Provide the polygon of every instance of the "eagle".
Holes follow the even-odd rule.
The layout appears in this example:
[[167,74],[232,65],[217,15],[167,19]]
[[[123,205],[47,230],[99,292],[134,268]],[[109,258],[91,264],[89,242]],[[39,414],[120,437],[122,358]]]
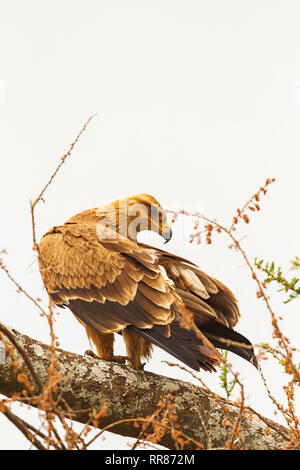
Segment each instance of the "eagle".
[[219,349],[229,350],[257,366],[257,362],[252,345],[249,340],[233,329],[241,316],[235,295],[223,283],[204,272],[192,262],[163,250],[137,241],[137,234],[145,229],[155,231],[168,242],[172,234],[165,211],[156,199],[148,194],[140,194],[117,200],[104,206],[83,211],[73,216],[62,225],[52,227],[41,239],[38,250],[39,269],[46,289],[53,302],[61,308],[69,308],[76,318],[84,327],[89,340],[95,347],[99,358],[110,361],[125,362],[125,358],[114,355],[114,333],[121,334],[126,345],[127,363],[135,368],[143,368],[147,359],[151,357],[154,344],[194,370],[216,371],[216,366],[223,362]]

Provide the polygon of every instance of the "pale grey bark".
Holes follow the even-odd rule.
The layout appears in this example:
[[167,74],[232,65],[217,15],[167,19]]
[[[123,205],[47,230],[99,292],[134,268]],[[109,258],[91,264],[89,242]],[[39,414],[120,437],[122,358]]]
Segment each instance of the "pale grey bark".
[[[224,448],[226,441],[230,438],[232,426],[229,421],[223,425],[224,413],[220,407],[215,408],[215,402],[212,396],[194,385],[194,391],[189,383],[134,369],[128,366],[82,356],[58,349],[57,354],[59,361],[59,371],[66,379],[61,382],[60,389],[63,398],[74,411],[90,408],[99,408],[104,402],[108,403],[107,415],[102,419],[99,428],[120,420],[130,418],[145,417],[153,414],[157,408],[158,401],[169,393],[173,396],[176,406],[175,410],[181,430],[187,435],[207,445],[207,435],[204,431],[199,418],[199,410],[205,425],[213,448]],[[245,415],[240,424],[242,437],[248,449],[280,449],[287,441],[287,429],[267,419],[262,419],[255,415],[251,419]],[[23,347],[31,361],[36,373],[43,384],[47,384],[51,353],[48,346],[14,330],[10,329],[19,344]],[[0,364],[0,392],[8,397],[22,388],[10,364],[11,359],[7,358],[5,363]],[[112,427],[110,431],[124,436],[137,437],[140,431],[130,423],[124,423]],[[170,435],[166,433],[160,444],[170,449],[174,448],[174,443]],[[239,408],[226,400],[226,405],[229,409],[230,416],[235,420],[238,414]],[[88,412],[82,412],[75,416],[76,421],[86,423],[88,419]],[[21,356],[18,354],[21,367],[31,377]],[[269,435],[264,432],[268,424],[272,424]],[[192,449],[196,447],[191,441],[185,448]]]

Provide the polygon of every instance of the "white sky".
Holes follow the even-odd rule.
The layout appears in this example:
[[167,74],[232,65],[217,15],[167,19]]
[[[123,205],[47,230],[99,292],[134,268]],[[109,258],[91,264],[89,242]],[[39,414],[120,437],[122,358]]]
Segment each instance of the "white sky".
[[[244,203],[269,176],[277,179],[262,204],[261,212],[252,217],[252,224],[242,227],[241,235],[248,234],[244,244],[251,260],[257,255],[287,267],[289,260],[299,253],[299,195],[300,55],[299,2],[270,0],[160,1],[42,0],[0,0],[0,154],[1,158],[0,185],[1,216],[0,249],[7,248],[6,262],[12,273],[33,295],[46,297],[32,250],[29,200],[36,197],[88,116],[95,112],[99,113],[46,195],[46,204],[37,208],[37,232],[39,237],[52,226],[62,223],[74,213],[109,202],[119,197],[140,192],[152,193],[166,208],[186,207],[198,208],[226,223],[230,223],[235,209]],[[228,242],[221,237],[211,245],[191,246],[180,236],[182,229],[176,224],[173,239],[167,246],[169,250],[197,262],[202,268],[231,287],[238,298],[243,316],[237,329],[256,343],[270,341],[269,315],[255,295],[255,286],[240,256],[227,249]],[[1,294],[1,321],[37,339],[48,342],[48,328],[30,303],[16,293],[9,281],[0,272]],[[243,380],[249,404],[265,415],[274,418],[272,407],[256,370],[240,358],[230,357]],[[56,325],[62,348],[83,354],[88,345],[83,329],[68,311],[63,311]],[[284,307],[281,294],[276,294],[272,302],[275,309],[283,314],[283,330],[300,347],[299,301]],[[28,444],[6,418],[0,416],[0,448],[28,448]],[[187,374],[160,363],[170,357],[157,349],[146,370],[189,380]],[[278,399],[282,398],[281,385],[286,379],[270,361],[263,366],[273,393]],[[107,434],[106,442],[100,444],[109,448],[127,448],[128,439]],[[220,392],[217,376],[201,372],[201,376],[216,392]],[[36,413],[22,409],[22,415],[37,424]],[[145,234],[142,240],[160,244],[158,239]]]

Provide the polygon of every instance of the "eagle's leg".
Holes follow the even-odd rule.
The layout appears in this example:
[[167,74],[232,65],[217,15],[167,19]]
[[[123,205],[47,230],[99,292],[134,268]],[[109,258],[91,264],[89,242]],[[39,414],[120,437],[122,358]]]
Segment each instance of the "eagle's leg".
[[152,344],[143,338],[137,335],[133,332],[126,328],[122,332],[123,338],[125,342],[127,354],[127,358],[130,365],[132,365],[134,368],[143,369],[145,364],[146,363],[142,363],[142,359],[148,359],[151,355],[152,348]]
[[97,357],[91,350],[86,351],[86,355],[110,361],[119,362],[125,364],[126,360],[126,357],[120,356],[115,356],[113,348],[114,338],[114,334],[112,333],[103,334],[98,332],[90,327],[85,326],[89,340],[95,345],[97,353]]

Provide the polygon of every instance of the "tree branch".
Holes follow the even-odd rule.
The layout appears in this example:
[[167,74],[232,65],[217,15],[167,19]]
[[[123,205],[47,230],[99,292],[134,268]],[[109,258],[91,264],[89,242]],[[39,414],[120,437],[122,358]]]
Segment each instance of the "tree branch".
[[[182,381],[131,368],[127,366],[83,356],[57,349],[58,371],[64,378],[58,385],[60,399],[59,404],[60,410],[65,410],[65,416],[81,423],[87,423],[91,420],[90,409],[99,409],[106,401],[107,405],[107,414],[100,420],[99,429],[109,425],[109,431],[124,436],[139,438],[141,430],[132,423],[135,418],[146,418],[156,413],[158,401],[170,394],[176,406],[174,411],[178,418],[177,422],[182,432],[193,439],[185,444],[185,449],[196,449],[195,441],[206,444],[208,433],[211,448],[225,448],[228,440],[232,437],[230,421],[237,420],[239,413],[239,405],[219,397],[218,401],[224,404],[226,411],[216,404],[215,396],[203,389]],[[248,449],[280,449],[288,440],[288,429],[266,418],[245,414],[238,419],[243,441]],[[27,354],[36,374],[43,385],[48,384],[48,371],[51,361],[51,350],[48,346],[10,328],[17,342]],[[22,391],[24,386],[18,379],[18,373],[29,372],[22,356],[15,350],[20,366],[18,372],[11,365],[11,358],[7,357],[6,362],[0,365],[0,393],[8,397]],[[167,448],[174,449],[174,442],[170,432],[166,432],[159,443]],[[200,411],[203,423],[198,420]],[[223,420],[229,414],[231,420]],[[28,377],[32,380],[32,370]],[[116,421],[120,422],[113,426]]]

